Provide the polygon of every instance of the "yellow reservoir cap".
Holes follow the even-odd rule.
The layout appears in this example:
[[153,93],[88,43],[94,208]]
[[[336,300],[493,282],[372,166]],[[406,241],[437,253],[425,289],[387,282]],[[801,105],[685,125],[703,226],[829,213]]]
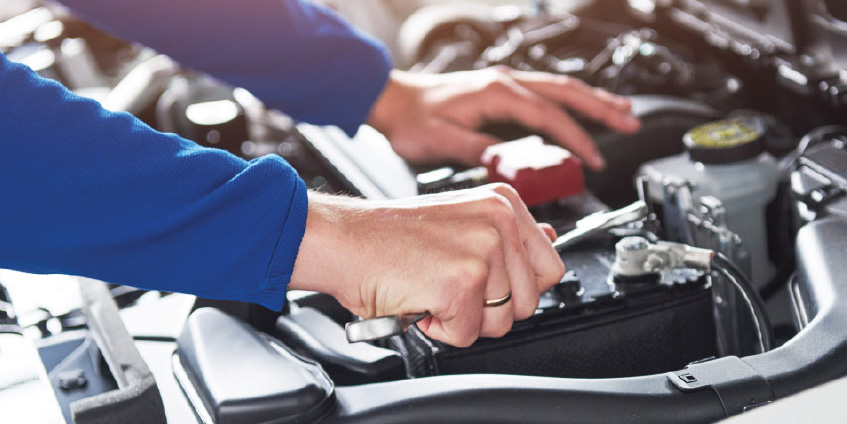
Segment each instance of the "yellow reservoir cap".
[[692,129],[684,135],[683,141],[688,150],[692,160],[710,164],[721,164],[732,163],[752,158],[756,156],[764,150],[763,139],[766,132],[766,127],[763,121],[754,117],[748,118],[734,118],[717,121],[701,125]]

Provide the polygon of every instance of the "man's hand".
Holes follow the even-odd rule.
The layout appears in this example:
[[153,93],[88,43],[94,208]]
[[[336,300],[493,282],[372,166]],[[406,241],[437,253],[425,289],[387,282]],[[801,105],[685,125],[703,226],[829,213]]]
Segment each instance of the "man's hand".
[[415,74],[394,70],[386,87],[372,109],[368,123],[387,136],[396,152],[405,159],[415,162],[425,162],[439,160],[456,160],[471,165],[478,164],[480,155],[487,146],[502,141],[481,133],[476,130],[487,121],[514,120],[532,129],[546,134],[578,156],[594,169],[603,169],[604,162],[589,136],[562,107],[570,109],[621,132],[628,133],[637,131],[641,123],[631,114],[629,100],[589,86],[574,78],[543,73],[518,71],[503,67],[495,67],[482,70],[441,74]]
[[[537,307],[540,294],[559,282],[564,273],[564,265],[551,245],[556,233],[549,225],[536,223],[514,190],[504,184],[493,184],[474,189],[382,202],[375,202],[311,193],[306,232],[295,265],[290,288],[317,291],[334,295],[347,309],[364,318],[429,311],[431,316],[416,324],[428,336],[456,346],[468,346],[479,337],[499,337],[510,331],[513,321],[529,318]],[[512,300],[501,306],[483,308],[484,300],[501,298],[511,290]]]

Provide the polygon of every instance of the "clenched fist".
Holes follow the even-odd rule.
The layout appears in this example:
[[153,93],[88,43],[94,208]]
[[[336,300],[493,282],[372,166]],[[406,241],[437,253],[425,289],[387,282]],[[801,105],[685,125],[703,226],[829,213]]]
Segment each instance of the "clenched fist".
[[[493,184],[473,189],[380,202],[311,193],[306,232],[296,261],[290,287],[327,293],[337,298],[347,309],[364,318],[429,311],[431,316],[416,324],[428,336],[456,346],[468,346],[480,337],[499,337],[508,332],[514,321],[529,318],[537,307],[540,294],[559,282],[564,273],[564,265],[551,245],[556,233],[549,225],[536,223],[515,191],[507,185]],[[501,306],[483,308],[484,300],[501,298],[511,291],[512,299]]]

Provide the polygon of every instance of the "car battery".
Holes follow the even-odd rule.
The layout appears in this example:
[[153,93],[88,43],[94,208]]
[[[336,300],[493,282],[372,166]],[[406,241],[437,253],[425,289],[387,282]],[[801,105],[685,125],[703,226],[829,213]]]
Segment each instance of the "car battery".
[[501,339],[480,339],[470,347],[458,348],[428,338],[414,326],[406,333],[382,342],[383,346],[401,352],[410,377],[457,374],[487,373],[582,378],[610,378],[652,374],[679,369],[692,362],[718,355],[709,278],[701,272],[687,269],[677,270],[662,274],[651,284],[631,289],[615,284],[610,276],[614,257],[614,236],[602,236],[567,250],[561,257],[569,269],[561,282],[543,295],[535,315],[524,321],[514,323],[512,330]]

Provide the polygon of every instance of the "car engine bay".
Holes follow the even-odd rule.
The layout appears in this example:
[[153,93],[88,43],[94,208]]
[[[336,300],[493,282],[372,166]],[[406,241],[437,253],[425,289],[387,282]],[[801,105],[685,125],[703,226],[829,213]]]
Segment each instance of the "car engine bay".
[[508,182],[519,191],[536,219],[571,237],[557,249],[568,270],[562,280],[542,297],[535,315],[516,324],[506,336],[459,348],[429,338],[412,324],[405,333],[376,341],[347,343],[344,326],[359,319],[329,295],[291,290],[282,313],[245,303],[209,300],[79,279],[81,304],[59,309],[25,306],[16,295],[28,282],[20,273],[0,272],[0,414],[18,412],[38,422],[196,422],[200,423],[421,422],[565,422],[710,423],[731,417],[847,375],[847,265],[843,253],[847,247],[847,53],[840,51],[847,29],[845,7],[836,0],[597,0],[566,8],[554,1],[531,2],[531,6],[445,3],[424,7],[403,18],[394,54],[412,72],[445,73],[498,66],[570,76],[630,98],[643,127],[637,134],[621,135],[577,116],[609,163],[603,172],[589,172],[564,153],[559,163],[546,148],[548,137],[511,122],[489,122],[482,130],[506,142],[486,153],[482,166],[471,168],[451,163],[423,166],[405,163],[376,130],[364,126],[352,139],[339,129],[296,122],[281,111],[269,110],[253,94],[179,65],[167,57],[102,33],[51,2],[27,1],[0,13],[0,52],[114,111],[130,112],[154,128],[250,159],[275,153],[293,165],[310,189],[374,199],[390,199]]

